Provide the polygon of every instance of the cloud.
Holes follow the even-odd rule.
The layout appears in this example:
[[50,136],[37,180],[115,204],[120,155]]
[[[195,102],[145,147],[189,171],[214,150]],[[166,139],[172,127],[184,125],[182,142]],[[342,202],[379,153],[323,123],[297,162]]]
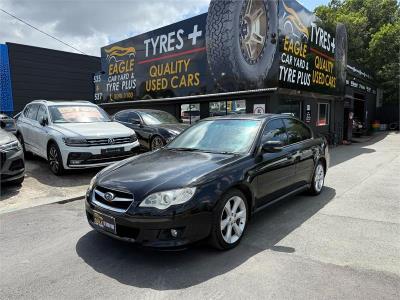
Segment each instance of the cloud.
[[[207,11],[209,0],[188,0],[184,1],[172,0],[90,0],[0,0],[0,7],[39,28],[88,54],[99,56],[101,47],[116,41],[167,25]],[[76,52],[72,49],[23,24],[0,11],[0,43],[11,42],[67,51]]]

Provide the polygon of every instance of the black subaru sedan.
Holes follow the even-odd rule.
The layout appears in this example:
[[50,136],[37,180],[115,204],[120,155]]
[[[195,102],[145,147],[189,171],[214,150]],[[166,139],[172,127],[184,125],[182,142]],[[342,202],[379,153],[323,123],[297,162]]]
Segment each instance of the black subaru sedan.
[[88,222],[95,230],[121,240],[135,242],[146,246],[163,248],[180,247],[201,240],[208,239],[217,249],[229,249],[235,247],[240,242],[252,214],[287,196],[308,190],[310,194],[317,195],[322,191],[326,172],[329,164],[328,146],[326,139],[315,135],[307,125],[292,116],[270,115],[234,115],[205,119],[189,128],[164,147],[154,152],[143,154],[117,163],[103,170],[94,177],[87,192],[86,207]]

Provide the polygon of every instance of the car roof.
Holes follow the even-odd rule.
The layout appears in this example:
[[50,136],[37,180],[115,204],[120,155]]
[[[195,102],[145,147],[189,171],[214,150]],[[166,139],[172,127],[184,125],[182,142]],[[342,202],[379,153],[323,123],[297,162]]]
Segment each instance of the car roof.
[[95,104],[89,101],[81,100],[73,100],[69,101],[63,100],[35,100],[29,103],[30,104],[36,104],[55,105],[95,105]]
[[211,117],[203,119],[204,120],[217,120],[222,119],[239,120],[243,120],[241,119],[248,120],[263,120],[270,119],[276,117],[283,117],[283,115],[279,114],[230,114],[228,115]]

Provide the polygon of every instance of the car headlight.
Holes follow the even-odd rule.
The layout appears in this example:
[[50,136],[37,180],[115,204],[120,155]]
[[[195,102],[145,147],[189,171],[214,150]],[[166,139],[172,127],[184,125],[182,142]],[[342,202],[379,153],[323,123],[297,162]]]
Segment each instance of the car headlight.
[[18,140],[13,142],[2,145],[0,145],[0,151],[5,152],[14,151],[18,151],[22,149],[21,145]]
[[91,180],[89,184],[88,191],[91,191],[93,189],[98,177],[99,173],[97,173]]
[[68,146],[75,146],[80,147],[87,146],[87,140],[84,138],[77,138],[73,137],[75,138],[63,138],[64,143]]
[[193,196],[195,192],[196,188],[192,187],[193,188],[186,188],[167,191],[159,192],[152,194],[147,197],[140,203],[139,207],[151,207],[159,209],[165,209],[173,205],[182,204],[190,200]]

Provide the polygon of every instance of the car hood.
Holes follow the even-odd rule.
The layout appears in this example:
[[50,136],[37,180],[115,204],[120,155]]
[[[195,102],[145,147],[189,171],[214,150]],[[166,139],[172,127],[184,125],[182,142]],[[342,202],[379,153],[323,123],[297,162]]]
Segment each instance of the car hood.
[[154,127],[164,129],[170,131],[176,132],[178,134],[182,132],[184,130],[189,127],[187,124],[182,124],[178,123],[180,124],[163,124],[155,125],[151,126]]
[[9,143],[17,140],[17,138],[12,134],[2,129],[0,129],[0,145],[8,144]]
[[103,187],[120,190],[127,191],[133,194],[140,199],[153,192],[180,188],[195,184],[201,180],[204,176],[238,159],[238,155],[180,151],[165,149],[143,154],[124,161],[123,163],[118,163],[98,176],[97,184]]
[[57,123],[52,125],[52,128],[56,130],[69,137],[74,137],[76,136],[88,138],[111,137],[125,137],[134,134],[133,130],[119,123],[115,122],[96,122],[94,123]]

